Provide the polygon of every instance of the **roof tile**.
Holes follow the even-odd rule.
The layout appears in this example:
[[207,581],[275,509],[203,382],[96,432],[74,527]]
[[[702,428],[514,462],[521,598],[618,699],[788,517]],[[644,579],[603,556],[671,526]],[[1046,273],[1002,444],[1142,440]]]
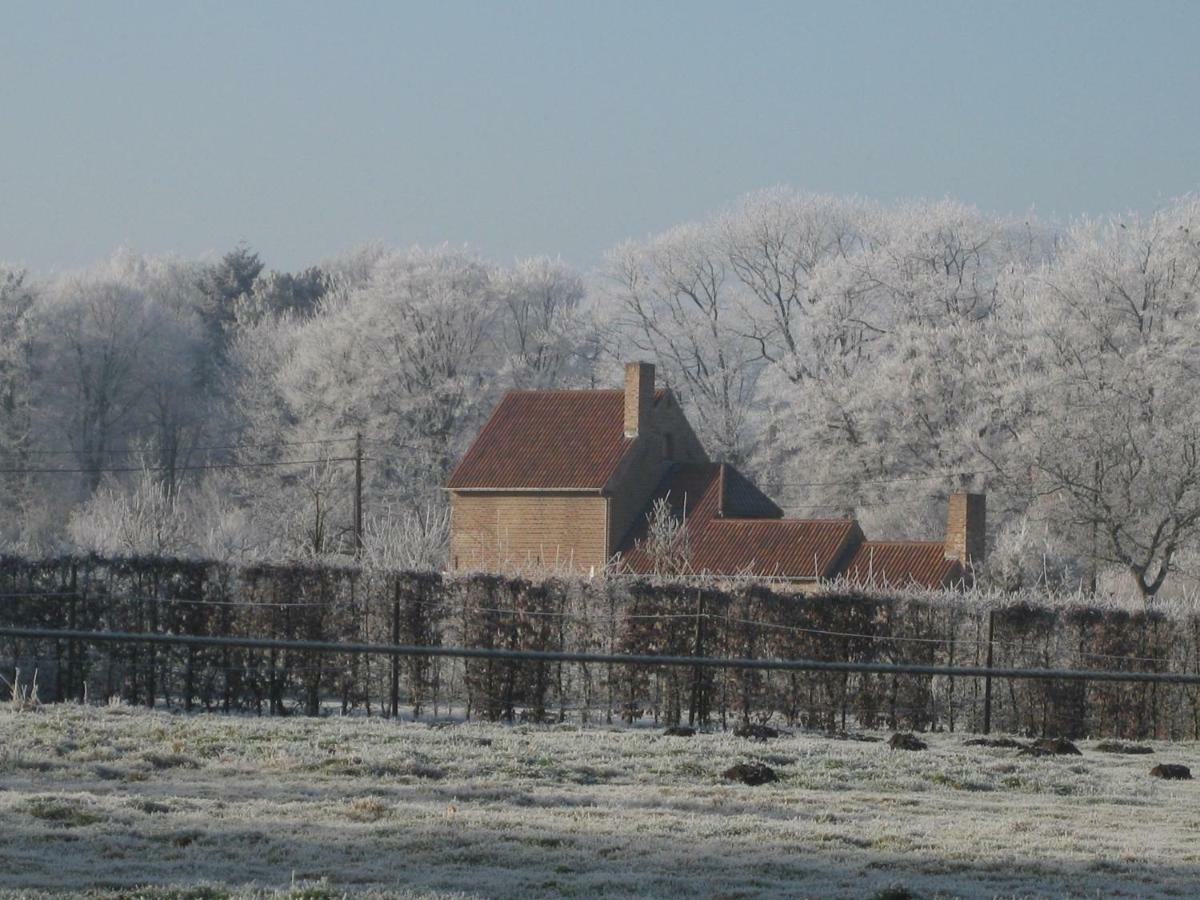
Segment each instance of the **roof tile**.
[[[624,392],[619,390],[582,390],[578,391],[508,391],[452,474],[447,485],[451,490],[601,490],[635,442],[624,436]],[[667,392],[656,391],[656,403]]]
[[[779,509],[731,466],[715,463],[677,465],[673,467],[654,494],[654,499],[669,497],[672,506],[683,511],[690,531],[691,566],[695,571],[729,575],[751,575],[794,579],[831,578],[838,562],[855,540],[861,540],[861,533],[853,520],[796,520],[779,518]],[[622,542],[622,557],[627,566],[635,572],[651,572],[655,565],[643,545],[650,523],[645,517]],[[742,517],[735,514],[739,509],[753,513],[774,513],[761,517]]]
[[943,542],[889,541],[863,541],[842,567],[840,575],[847,581],[860,586],[891,588],[918,586],[933,588],[945,586],[961,578],[963,571],[959,561],[945,558],[945,551]]

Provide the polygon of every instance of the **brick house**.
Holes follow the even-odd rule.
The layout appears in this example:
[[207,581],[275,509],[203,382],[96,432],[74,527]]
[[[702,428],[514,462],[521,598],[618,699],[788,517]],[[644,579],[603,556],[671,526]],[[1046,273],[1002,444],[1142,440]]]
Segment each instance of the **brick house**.
[[608,565],[646,574],[656,567],[647,547],[651,511],[660,498],[687,525],[687,568],[716,575],[751,575],[787,581],[800,589],[837,577],[862,585],[939,587],[962,583],[984,558],[985,497],[977,494],[953,494],[950,499],[944,541],[868,541],[855,519],[792,519],[732,465],[710,460],[670,390],[656,389],[654,365],[637,361],[626,366],[624,390],[514,391],[507,393],[447,481],[452,513],[450,565],[453,570],[525,571],[550,570],[595,574]]

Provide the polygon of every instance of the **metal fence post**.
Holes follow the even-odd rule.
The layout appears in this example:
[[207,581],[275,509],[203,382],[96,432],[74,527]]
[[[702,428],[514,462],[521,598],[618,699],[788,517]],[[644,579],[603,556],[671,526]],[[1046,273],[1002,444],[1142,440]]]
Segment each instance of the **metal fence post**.
[[993,666],[994,610],[989,610],[988,617],[988,631],[986,657],[986,668],[989,672],[985,677],[985,686],[983,732],[984,736],[990,734],[992,703],[992,678],[990,671]]

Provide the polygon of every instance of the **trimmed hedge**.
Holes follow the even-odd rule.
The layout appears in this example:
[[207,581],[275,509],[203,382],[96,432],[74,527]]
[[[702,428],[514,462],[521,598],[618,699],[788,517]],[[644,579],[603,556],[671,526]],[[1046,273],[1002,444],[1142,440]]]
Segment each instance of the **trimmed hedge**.
[[[484,574],[460,577],[317,565],[231,565],[186,560],[66,558],[39,560],[0,557],[0,623],[52,628],[619,653],[872,661],[959,665],[984,664],[989,615],[994,629],[994,664],[1000,666],[1196,672],[1200,669],[1200,615],[965,594],[780,593],[759,585],[728,589],[619,580],[524,580]],[[35,671],[42,701],[119,697],[130,703],[281,715],[337,709],[389,715],[394,698],[420,716],[457,712],[488,719],[612,721],[650,716],[662,724],[722,725],[767,720],[832,731],[862,728],[979,730],[983,725],[983,679],[973,678],[778,672],[373,656],[5,639],[0,644],[0,674],[30,682]],[[1200,739],[1200,689],[1181,686],[994,679],[992,729],[1034,735]]]

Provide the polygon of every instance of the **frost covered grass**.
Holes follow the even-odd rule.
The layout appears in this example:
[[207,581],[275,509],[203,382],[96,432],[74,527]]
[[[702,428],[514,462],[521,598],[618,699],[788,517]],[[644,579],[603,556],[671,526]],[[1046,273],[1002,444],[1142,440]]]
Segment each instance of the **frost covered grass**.
[[[31,712],[0,704],[0,894],[27,896],[32,892],[203,898],[260,894],[312,898],[358,894],[396,896],[754,896],[871,897],[897,885],[917,896],[1192,896],[1200,873],[1200,782],[1160,782],[1147,776],[1154,762],[1178,762],[1200,771],[1200,744],[1153,744],[1154,755],[1133,756],[1096,752],[1094,742],[1081,742],[1082,757],[1029,758],[1010,750],[963,746],[964,735],[932,735],[928,752],[890,751],[886,744],[843,741],[803,733],[757,744],[722,732],[674,739],[653,730],[571,726],[427,725],[355,718],[261,719],[171,715],[126,707],[50,706]],[[760,761],[777,770],[779,782],[757,787],[725,782],[719,773],[739,761]]]

